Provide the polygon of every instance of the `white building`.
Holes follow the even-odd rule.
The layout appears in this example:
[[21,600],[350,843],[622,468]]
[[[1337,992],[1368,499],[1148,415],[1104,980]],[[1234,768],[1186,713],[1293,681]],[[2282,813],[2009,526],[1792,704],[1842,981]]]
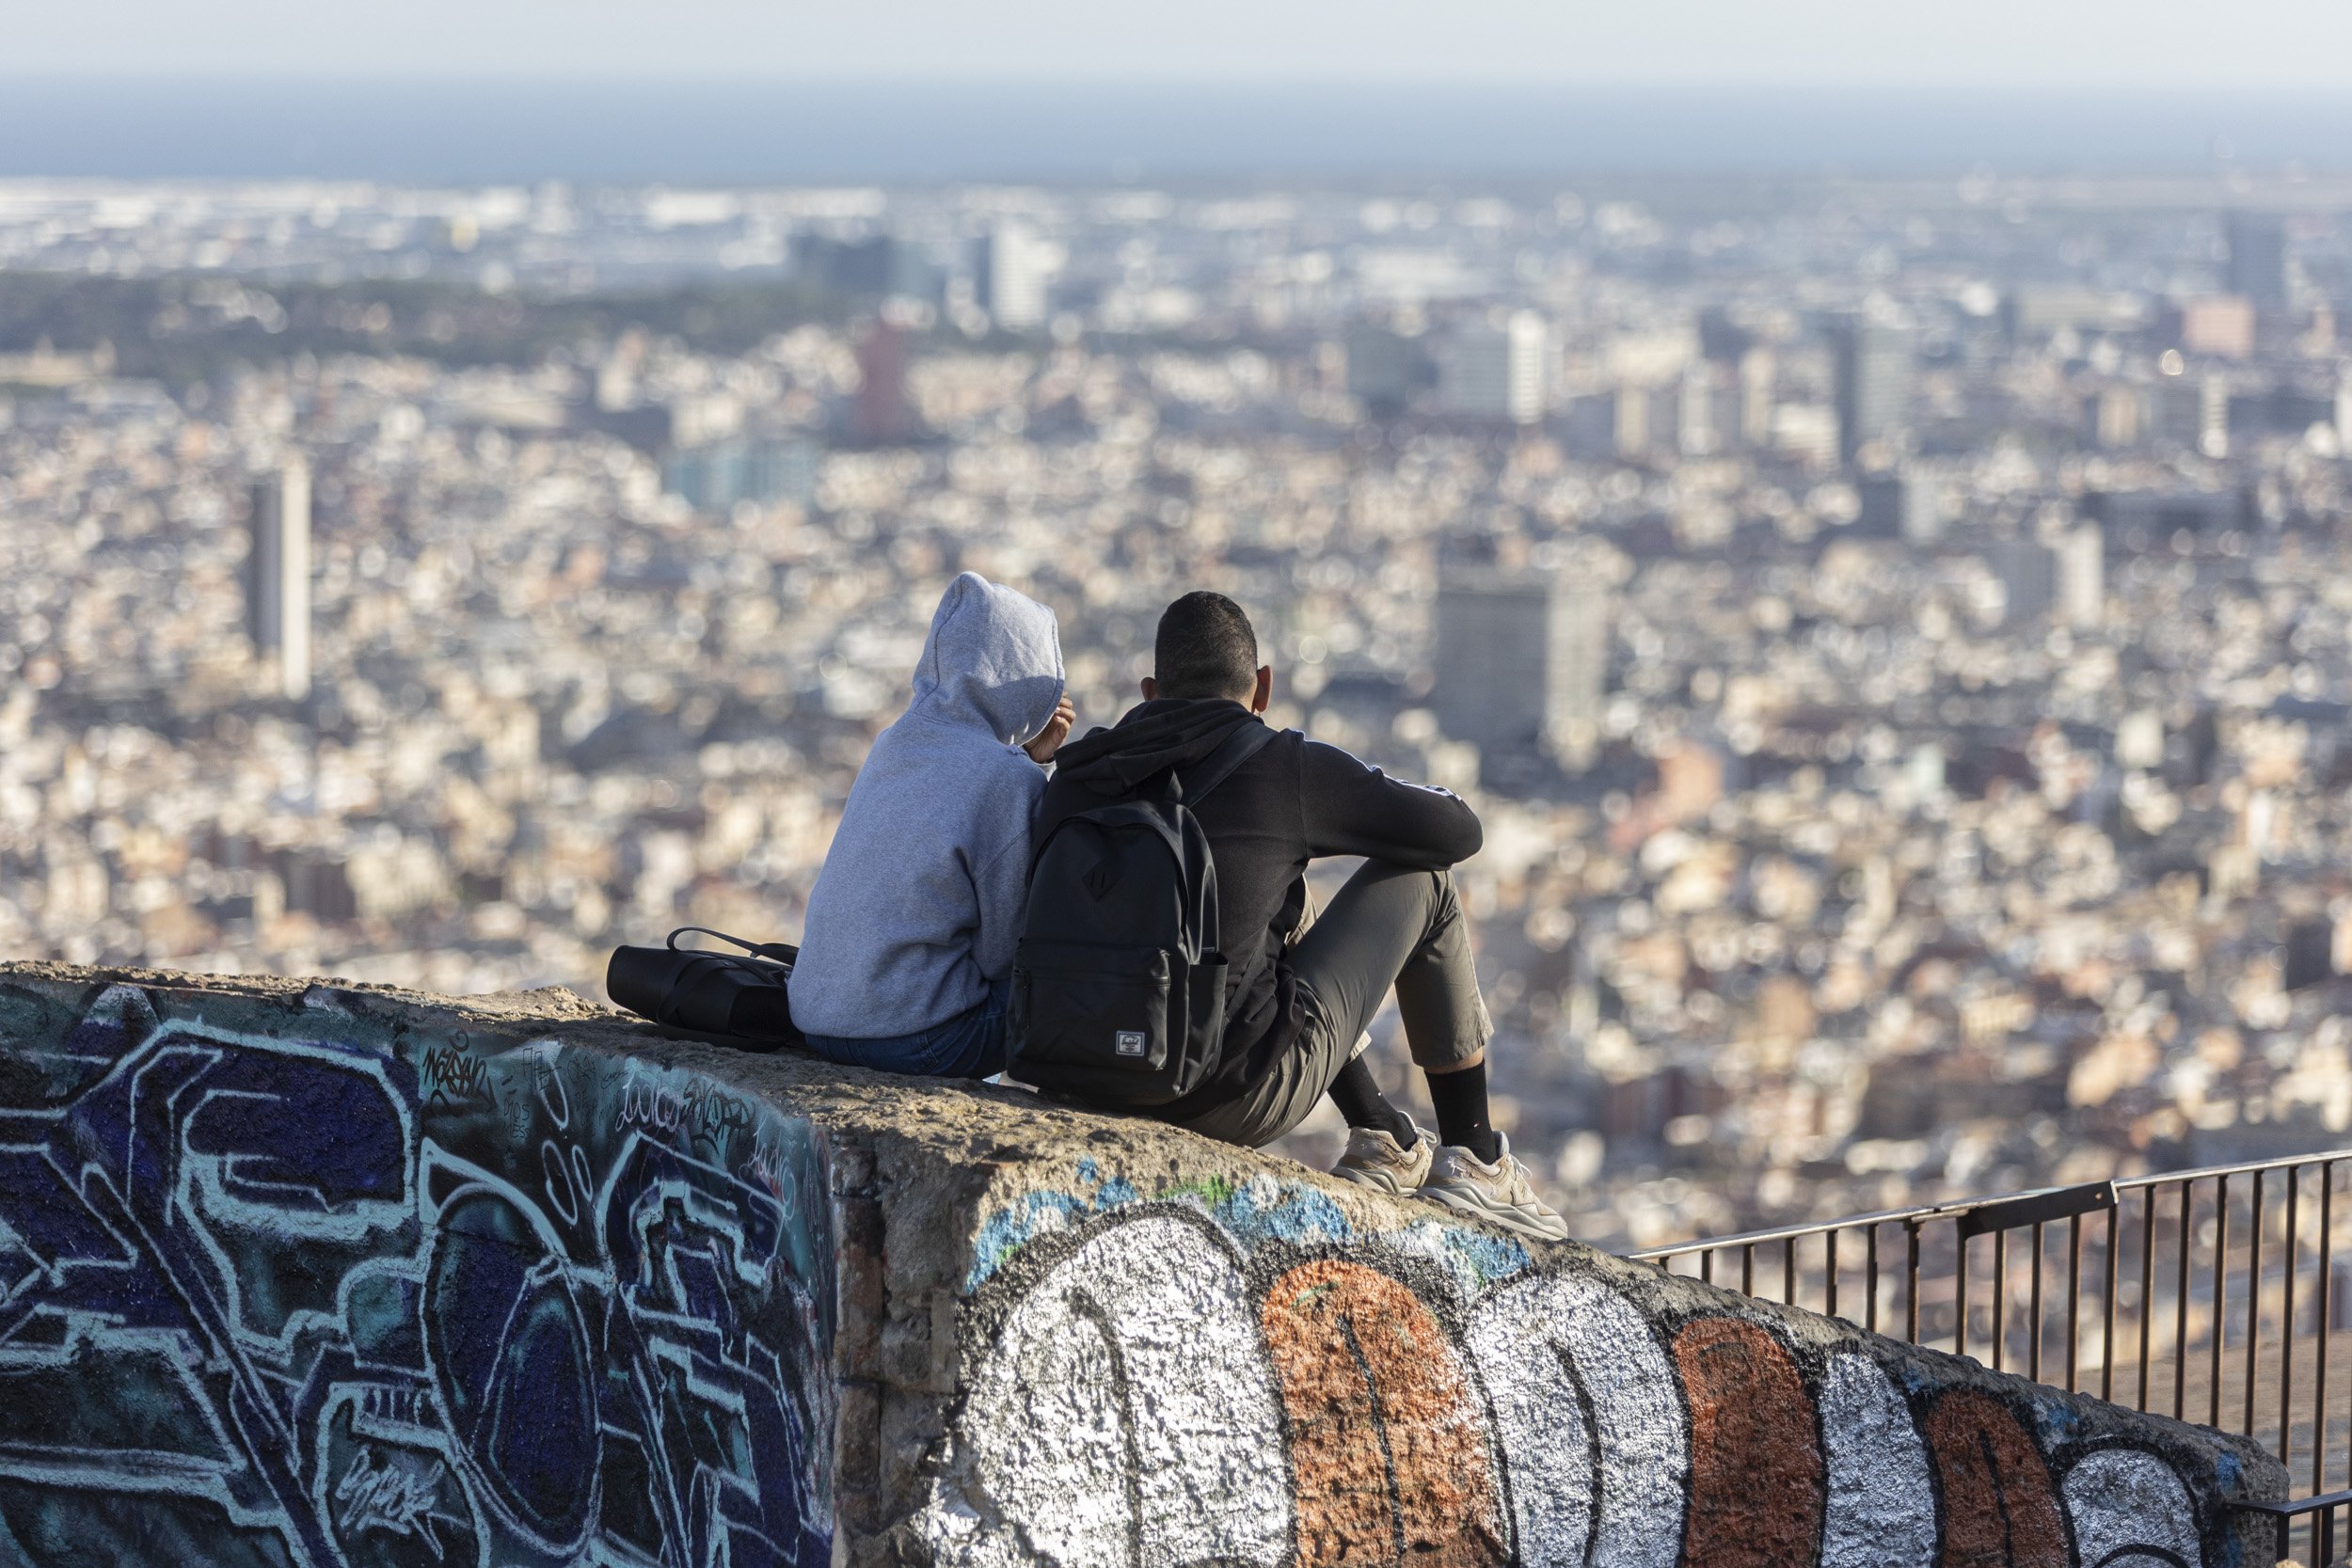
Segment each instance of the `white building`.
[[1550,335],[1547,322],[1534,311],[1520,309],[1499,325],[1485,320],[1467,324],[1450,335],[1440,365],[1438,402],[1443,412],[1463,419],[1528,425],[1540,420],[1548,404]]
[[1056,257],[1056,250],[1021,221],[1008,219],[998,222],[979,246],[977,278],[979,301],[996,325],[1009,331],[1027,331],[1043,324],[1048,311],[1048,287]]
[[2061,535],[2056,546],[2058,610],[2064,624],[2074,630],[2093,630],[2103,623],[2105,608],[2104,575],[2104,535],[2097,523],[2077,524]]

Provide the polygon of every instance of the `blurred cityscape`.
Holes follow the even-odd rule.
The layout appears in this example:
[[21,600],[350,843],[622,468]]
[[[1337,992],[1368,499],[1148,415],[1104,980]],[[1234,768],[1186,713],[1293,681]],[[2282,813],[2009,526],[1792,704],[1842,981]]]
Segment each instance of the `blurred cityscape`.
[[[1476,801],[1487,847],[1461,872],[1497,1023],[1498,1116],[1585,1238],[1618,1246],[1954,1196],[2332,1146],[2352,1123],[2352,391],[2334,312],[2352,298],[2352,181],[2220,166],[2131,178],[1642,181],[1437,188],[404,189],[351,184],[0,184],[0,952],[82,961],[340,975],[459,992],[563,983],[597,996],[605,953],[687,922],[789,941],[866,743],[897,712],[937,594],[963,568],[1021,587],[1058,611],[1082,730],[1124,711],[1168,597],[1213,585],[1250,610],[1278,671],[1277,720]],[[1294,1136],[1302,1158],[1336,1152],[1334,1117]],[[1382,1076],[1409,1078],[1391,1027]]]

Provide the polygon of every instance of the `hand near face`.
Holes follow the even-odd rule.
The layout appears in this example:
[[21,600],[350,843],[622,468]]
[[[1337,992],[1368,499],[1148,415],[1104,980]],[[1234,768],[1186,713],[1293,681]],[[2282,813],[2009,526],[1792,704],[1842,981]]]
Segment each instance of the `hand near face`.
[[1032,759],[1041,765],[1050,762],[1074,725],[1075,714],[1073,703],[1066,692],[1058,700],[1055,712],[1036,736],[1025,744],[1024,749]]

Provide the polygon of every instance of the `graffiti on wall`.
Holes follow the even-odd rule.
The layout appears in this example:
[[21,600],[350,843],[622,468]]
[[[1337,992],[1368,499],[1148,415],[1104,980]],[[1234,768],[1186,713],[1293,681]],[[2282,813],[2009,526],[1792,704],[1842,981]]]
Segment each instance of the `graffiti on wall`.
[[117,986],[58,1027],[52,997],[0,993],[0,1557],[8,1562],[474,1568],[586,1563],[686,1568],[830,1562],[831,1234],[812,1131],[693,1076],[541,1041],[430,1037],[316,1004],[296,1012],[253,999],[207,999],[203,1016],[159,1015],[148,992]]
[[1922,1374],[1920,1362],[1877,1354],[1861,1336],[1792,1337],[1773,1316],[1692,1295],[1638,1302],[1617,1265],[1580,1259],[1539,1269],[1522,1249],[1431,1222],[1399,1234],[1359,1236],[1319,1194],[1260,1180],[1248,1189],[1202,1190],[1170,1201],[1078,1201],[1039,1194],[987,1231],[970,1310],[968,1393],[954,1428],[954,1451],[918,1523],[942,1563],[991,1568],[1047,1559],[1070,1568],[1136,1568],[1212,1562],[1267,1568],[1472,1567],[1507,1562],[1563,1568],[2225,1568],[2210,1459],[2174,1454],[2083,1432],[2077,1407],[2056,1396]]

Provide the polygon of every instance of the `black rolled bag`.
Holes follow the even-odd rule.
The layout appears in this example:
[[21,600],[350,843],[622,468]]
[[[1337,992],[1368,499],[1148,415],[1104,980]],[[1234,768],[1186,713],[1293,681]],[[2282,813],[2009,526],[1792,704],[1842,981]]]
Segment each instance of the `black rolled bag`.
[[[614,1004],[649,1021],[672,1037],[710,1040],[758,1053],[805,1045],[803,1036],[792,1022],[787,985],[799,948],[786,943],[755,943],[710,928],[689,926],[672,931],[662,947],[619,946],[607,964],[606,990]],[[710,936],[744,950],[740,954],[678,947],[679,937],[691,932]]]

